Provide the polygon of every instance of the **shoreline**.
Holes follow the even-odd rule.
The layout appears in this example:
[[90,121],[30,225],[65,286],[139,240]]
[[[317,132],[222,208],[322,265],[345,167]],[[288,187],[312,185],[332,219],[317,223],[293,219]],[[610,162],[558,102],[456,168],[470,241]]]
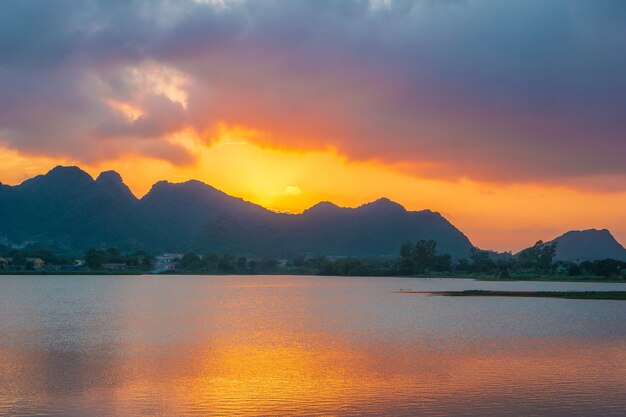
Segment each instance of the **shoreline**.
[[536,298],[557,298],[568,299],[591,300],[615,300],[626,301],[626,291],[506,291],[484,290],[446,291],[419,291],[401,290],[392,293],[397,294],[417,294],[431,296],[464,297],[513,297]]
[[277,273],[264,273],[252,274],[230,273],[181,272],[163,273],[153,273],[136,270],[125,270],[123,271],[11,271],[0,271],[0,276],[113,276],[232,276],[309,276],[313,277],[364,278],[392,278],[415,279],[461,279],[490,282],[553,282],[576,283],[626,283],[626,280],[620,279],[603,278],[594,276],[574,277],[550,276],[541,276],[537,277],[527,276],[512,277],[507,279],[499,279],[493,276],[479,275],[419,275],[415,276],[379,275],[323,275],[312,273],[300,273],[288,271]]

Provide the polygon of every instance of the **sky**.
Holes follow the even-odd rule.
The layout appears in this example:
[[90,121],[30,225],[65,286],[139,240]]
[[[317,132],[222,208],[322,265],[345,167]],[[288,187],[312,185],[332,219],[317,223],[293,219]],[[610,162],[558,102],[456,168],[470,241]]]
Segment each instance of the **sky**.
[[137,196],[143,196],[158,179],[181,182],[192,178],[277,211],[299,212],[324,199],[352,207],[385,196],[413,210],[428,209],[439,211],[481,248],[514,251],[570,230],[607,227],[624,244],[626,240],[626,3],[620,0],[532,0],[505,2],[498,0],[58,0],[54,1],[0,0],[0,182],[13,185],[58,165],[78,165],[93,175],[110,168],[118,171]]

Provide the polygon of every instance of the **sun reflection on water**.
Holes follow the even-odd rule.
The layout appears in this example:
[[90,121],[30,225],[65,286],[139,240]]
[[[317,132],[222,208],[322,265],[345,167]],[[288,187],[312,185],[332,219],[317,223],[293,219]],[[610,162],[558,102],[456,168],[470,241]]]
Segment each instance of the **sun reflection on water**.
[[[584,415],[600,410],[604,416],[619,415],[626,384],[626,343],[623,338],[561,337],[545,336],[521,337],[513,327],[506,337],[494,337],[486,330],[500,320],[494,316],[491,324],[478,319],[478,328],[451,336],[452,318],[471,314],[470,321],[481,318],[481,312],[491,315],[498,304],[467,304],[457,311],[452,299],[436,298],[413,299],[393,297],[374,281],[363,281],[361,290],[350,289],[354,283],[305,277],[291,283],[280,279],[222,279],[210,281],[189,277],[183,285],[139,279],[118,290],[117,285],[87,295],[74,287],[69,293],[41,293],[44,310],[30,307],[11,308],[13,301],[4,304],[0,356],[0,415],[95,416],[151,415],[155,416],[380,415],[453,415],[500,416],[514,409],[518,415]],[[414,327],[420,320],[440,320],[437,334]],[[505,300],[502,306],[510,310],[515,300]],[[569,302],[560,302],[561,309],[576,305]],[[602,308],[619,308],[615,303]]]

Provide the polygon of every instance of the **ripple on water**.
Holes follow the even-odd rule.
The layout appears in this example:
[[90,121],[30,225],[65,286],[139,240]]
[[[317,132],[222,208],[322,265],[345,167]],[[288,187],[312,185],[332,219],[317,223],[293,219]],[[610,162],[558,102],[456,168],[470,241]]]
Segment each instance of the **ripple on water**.
[[626,303],[617,301],[497,298],[491,299],[405,296],[391,294],[401,288],[425,291],[480,289],[525,290],[625,290],[625,285],[554,283],[494,283],[463,280],[431,280],[380,278],[283,277],[35,277],[1,277],[0,288],[0,415],[5,416],[264,416],[273,415],[292,416],[508,416],[623,416],[626,393]]

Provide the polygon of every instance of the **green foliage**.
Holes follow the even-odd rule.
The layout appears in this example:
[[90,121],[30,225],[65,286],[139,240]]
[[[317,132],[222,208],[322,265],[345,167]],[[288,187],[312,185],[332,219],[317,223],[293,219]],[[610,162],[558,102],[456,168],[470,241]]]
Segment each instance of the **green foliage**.
[[[125,264],[130,269],[147,271],[151,270],[154,264],[154,257],[146,252],[138,251],[131,254],[123,254],[118,248],[109,248],[105,249],[91,249],[87,251],[84,257],[85,262],[88,267],[93,270],[101,270],[104,268],[104,264],[113,263]],[[66,264],[70,264],[70,260],[65,260]]]
[[99,270],[103,268],[103,264],[107,262],[108,258],[107,251],[99,249],[90,249],[85,255],[85,259],[86,265],[90,268],[94,270]]
[[263,259],[256,263],[256,272],[259,273],[263,273],[267,274],[276,272],[278,265],[278,261],[275,259],[267,258],[263,258]]
[[237,269],[237,265],[236,261],[234,257],[230,255],[224,255],[218,262],[217,266],[218,272],[222,273],[229,274],[235,273]]
[[306,258],[303,256],[297,256],[292,262],[292,266],[300,268],[304,267],[306,264]]
[[554,257],[556,254],[557,241],[550,244],[546,244],[542,241],[537,241],[532,247],[525,249],[518,254],[518,258],[517,265],[519,269],[537,273],[549,273],[552,269]]
[[125,262],[129,268],[133,269],[146,270],[150,270],[154,267],[155,257],[146,252],[142,251],[138,251],[130,255],[125,258]]
[[626,269],[626,262],[610,259],[603,259],[605,260],[590,261],[586,261],[579,264],[580,269],[587,275],[601,276],[607,278],[620,278],[626,276],[624,272]]
[[496,274],[496,278],[501,279],[510,279],[511,277],[508,267],[504,264],[500,264],[497,268]]
[[582,275],[583,272],[581,267],[577,264],[573,263],[569,265],[568,264],[567,272],[569,276],[578,276]]
[[206,254],[202,258],[202,262],[201,271],[209,273],[218,273],[218,264],[221,258],[216,254],[211,252]]
[[471,271],[475,273],[480,273],[491,274],[495,272],[497,268],[496,263],[491,259],[490,252],[473,247],[475,248],[472,248],[470,258],[472,262],[471,267]]
[[472,266],[469,261],[468,259],[463,258],[458,261],[455,266],[454,269],[459,272],[463,273],[467,273],[471,272],[472,268]]
[[239,272],[244,273],[247,271],[248,266],[248,262],[247,257],[239,257],[237,261],[237,268]]
[[201,260],[199,256],[194,253],[189,253],[184,255],[178,264],[178,268],[185,271],[195,271],[200,269],[201,265]]
[[12,264],[16,266],[25,266],[26,264],[27,253],[25,251],[14,249],[9,254],[9,256],[14,259],[12,259]]
[[[185,254],[176,264],[176,272],[183,273],[225,274],[311,274],[345,276],[403,276],[433,274],[440,274],[492,276],[498,279],[507,279],[523,277],[533,277],[541,273],[543,277],[558,276],[580,277],[579,280],[599,278],[615,280],[626,280],[626,262],[610,259],[583,262],[579,264],[568,262],[553,262],[556,251],[556,244],[545,244],[540,241],[531,247],[524,250],[516,257],[508,253],[496,253],[473,248],[468,259],[461,259],[453,263],[449,254],[438,254],[437,242],[430,240],[421,240],[415,243],[407,242],[400,246],[398,258],[359,258],[349,257],[332,259],[322,256],[311,257],[297,256],[291,262],[281,261],[271,258],[251,259],[244,256],[220,255],[210,252],[202,256],[192,253]],[[147,252],[139,251],[129,254],[117,248],[89,249],[84,256],[86,264],[85,272],[103,270],[106,263],[123,263],[132,271],[150,271],[154,269],[155,257]],[[42,247],[31,246],[23,249],[7,249],[7,257],[12,258],[4,271],[33,271],[32,263],[26,262],[26,258],[41,258],[46,264],[39,272],[76,270],[73,257],[58,255],[52,250]]]
[[407,242],[402,245],[400,249],[400,257],[397,263],[397,272],[401,275],[414,275],[423,274],[427,272],[445,272],[451,270],[451,257],[447,254],[439,255],[436,241],[430,240],[421,240],[414,244]]
[[374,258],[364,258],[360,259],[347,257],[349,258],[341,258],[334,260],[329,260],[325,258],[323,264],[318,257],[318,264],[322,266],[318,271],[318,275],[339,276],[378,276],[395,275],[393,268],[395,263],[391,260],[387,260]]

